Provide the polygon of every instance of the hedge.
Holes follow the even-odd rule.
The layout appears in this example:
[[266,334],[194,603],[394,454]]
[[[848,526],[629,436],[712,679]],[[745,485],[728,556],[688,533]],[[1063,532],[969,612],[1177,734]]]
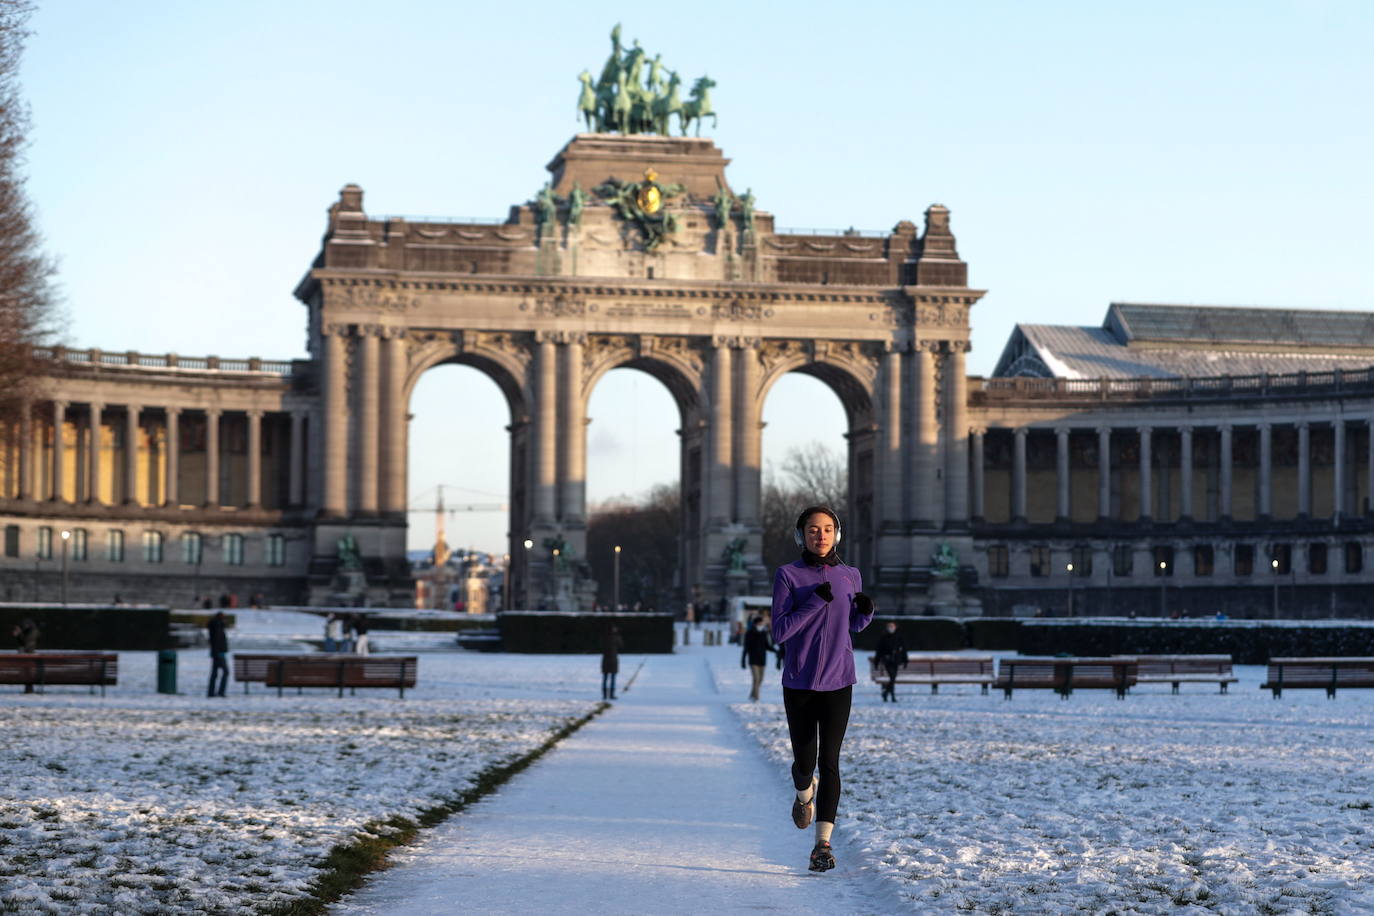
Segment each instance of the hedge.
[[535,612],[522,611],[497,614],[497,625],[500,631],[502,652],[548,654],[601,654],[606,629],[612,624],[617,627],[623,640],[622,653],[672,653],[674,640],[673,617],[668,614],[581,614],[565,612]]
[[0,645],[9,650],[18,647],[11,631],[25,618],[33,619],[39,630],[38,651],[57,650],[149,650],[173,647],[169,626],[170,613],[167,607],[140,607],[91,605],[7,604],[0,607]]

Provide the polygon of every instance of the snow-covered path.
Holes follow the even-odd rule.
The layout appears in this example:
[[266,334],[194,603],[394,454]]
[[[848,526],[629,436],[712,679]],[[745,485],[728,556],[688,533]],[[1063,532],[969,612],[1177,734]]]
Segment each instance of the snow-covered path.
[[[336,914],[563,913],[726,913],[746,911],[841,914],[891,912],[898,904],[881,889],[837,831],[834,841],[840,868],[821,876],[805,870],[814,832],[795,830],[789,819],[790,790],[726,706],[740,698],[718,694],[704,656],[690,653],[649,657],[630,690],[610,709],[485,801],[430,832],[419,844],[393,856],[394,867],[373,877],[362,890],[333,907]],[[630,677],[638,660],[624,659],[621,679]]]

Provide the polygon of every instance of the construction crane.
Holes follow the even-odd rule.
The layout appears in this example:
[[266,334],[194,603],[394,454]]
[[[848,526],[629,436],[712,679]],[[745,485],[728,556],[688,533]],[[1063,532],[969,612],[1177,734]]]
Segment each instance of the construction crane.
[[[433,511],[435,515],[435,542],[433,550],[434,566],[441,567],[447,563],[451,553],[445,539],[445,518],[447,514],[462,512],[506,511],[509,506],[505,503],[471,503],[445,507],[443,495],[445,485],[439,484],[437,488],[436,502],[432,508],[412,505],[407,512],[416,513]],[[447,485],[454,489],[464,490],[469,488]]]

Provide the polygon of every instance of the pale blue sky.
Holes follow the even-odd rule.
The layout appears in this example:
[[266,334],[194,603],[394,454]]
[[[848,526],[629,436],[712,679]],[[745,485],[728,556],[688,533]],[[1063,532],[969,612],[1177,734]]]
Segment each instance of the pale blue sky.
[[[972,285],[990,290],[973,314],[972,372],[989,372],[1015,321],[1098,324],[1110,300],[1374,309],[1374,277],[1369,269],[1374,151],[1374,4],[1359,2],[948,3],[688,4],[376,2],[109,2],[47,0],[35,16],[22,79],[33,110],[30,192],[50,249],[60,260],[73,346],[284,358],[304,356],[304,311],[290,293],[317,250],[326,208],[345,182],[362,184],[370,214],[500,217],[541,186],[550,157],[576,130],[577,73],[602,66],[612,24],[688,78],[710,74],[732,186],[752,191],[781,226],[886,229],[938,202],[948,205]],[[442,482],[505,494],[505,409],[495,387],[471,370],[444,368],[423,379],[414,403],[412,493]],[[596,500],[676,478],[675,412],[665,389],[643,374],[619,369],[593,394],[589,493]],[[767,457],[812,439],[843,447],[839,402],[809,378],[778,386],[765,408]],[[464,515],[452,542],[501,550],[503,515]]]

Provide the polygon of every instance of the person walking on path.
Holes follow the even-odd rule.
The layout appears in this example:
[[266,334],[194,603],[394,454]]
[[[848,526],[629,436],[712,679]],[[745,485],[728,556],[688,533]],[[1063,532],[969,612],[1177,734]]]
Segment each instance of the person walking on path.
[[[863,593],[860,571],[842,563],[835,549],[843,535],[838,515],[826,506],[812,506],[801,512],[793,536],[803,555],[797,561],[777,569],[773,584],[772,635],[786,650],[782,679],[784,702],[794,760],[791,768],[796,795],[791,807],[794,826],[804,830],[815,820],[815,844],[810,855],[809,869],[818,872],[836,867],[830,841],[837,813],[841,784],[839,768],[840,752],[850,713],[855,672],[851,634],[862,630],[870,623],[875,609],[871,598]],[[813,776],[819,764],[819,779]]]
[[601,668],[603,700],[615,700],[615,682],[619,667],[619,653],[623,646],[623,639],[615,625],[610,625],[603,636]]
[[752,678],[750,697],[751,701],[758,701],[760,697],[760,690],[772,646],[762,617],[756,616],[752,620],[742,639],[741,667],[749,666]]
[[889,621],[886,625],[886,632],[879,642],[877,649],[877,659],[888,675],[888,682],[882,686],[882,700],[896,702],[895,689],[897,671],[908,663],[908,654],[902,637],[897,631],[896,621]]
[[[229,674],[226,657],[228,650],[225,616],[223,611],[217,611],[207,625],[209,636],[212,665],[207,693],[208,697],[225,697]],[[216,675],[219,675],[218,688],[216,684]]]

